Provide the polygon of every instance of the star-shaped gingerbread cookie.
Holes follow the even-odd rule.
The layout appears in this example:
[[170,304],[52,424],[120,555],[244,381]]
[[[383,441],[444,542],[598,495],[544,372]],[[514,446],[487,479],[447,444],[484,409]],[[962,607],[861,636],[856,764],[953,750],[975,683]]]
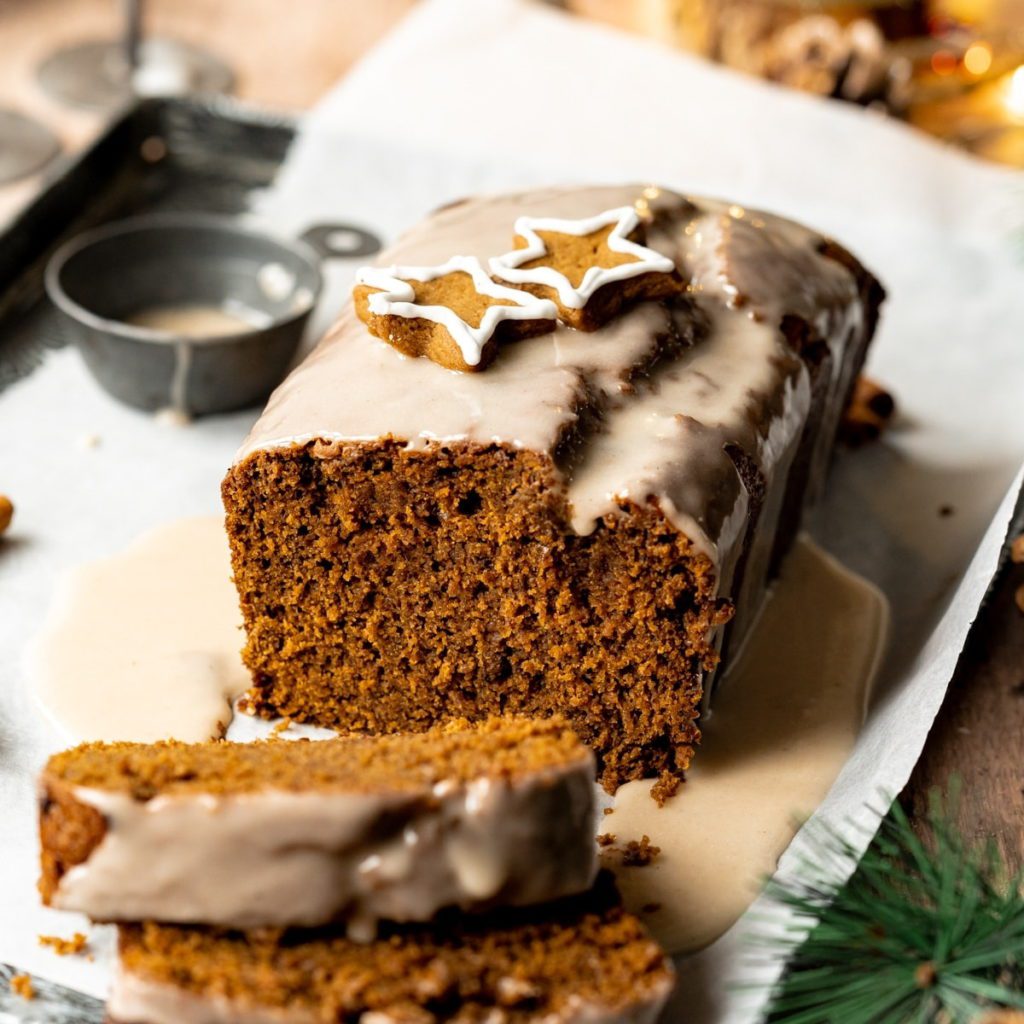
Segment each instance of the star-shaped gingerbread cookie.
[[492,274],[540,297],[553,299],[557,303],[559,319],[573,328],[594,331],[626,307],[642,300],[662,298],[685,291],[685,283],[669,258],[643,245],[643,225],[635,208],[623,207],[605,211],[593,217],[577,220],[521,216],[514,223],[516,249],[489,261]]
[[367,325],[370,332],[409,356],[424,356],[449,369],[461,371],[480,371],[493,359],[500,342],[532,336],[554,330],[557,314],[555,303],[492,281],[476,258],[457,256],[438,266],[417,266],[363,267],[357,273],[353,296],[356,313]]

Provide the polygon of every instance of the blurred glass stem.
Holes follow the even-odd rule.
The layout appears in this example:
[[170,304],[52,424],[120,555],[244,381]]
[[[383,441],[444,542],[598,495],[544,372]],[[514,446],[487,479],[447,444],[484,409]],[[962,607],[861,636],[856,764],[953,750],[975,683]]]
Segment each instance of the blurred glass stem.
[[120,0],[125,24],[122,36],[119,40],[83,42],[58,51],[44,61],[38,71],[40,86],[54,99],[69,106],[103,110],[115,109],[137,95],[173,95],[228,92],[233,84],[233,73],[220,59],[207,51],[173,39],[159,38],[146,39],[143,35],[143,6],[141,0]]

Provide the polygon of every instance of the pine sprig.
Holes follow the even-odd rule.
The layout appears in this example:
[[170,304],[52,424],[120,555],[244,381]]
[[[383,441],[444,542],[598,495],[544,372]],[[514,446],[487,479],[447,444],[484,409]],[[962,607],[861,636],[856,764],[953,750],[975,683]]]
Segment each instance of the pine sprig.
[[[1024,1007],[1024,873],[1011,877],[994,843],[967,843],[956,830],[950,808],[956,793],[946,802],[933,793],[925,838],[918,836],[899,804],[895,802],[848,882],[840,889],[790,880],[769,883],[767,894],[813,927],[793,953],[784,976],[773,995],[768,1020],[777,1024],[958,1024],[973,1021],[985,1009]],[[856,861],[856,850],[840,836],[830,832],[819,837],[819,861]]]

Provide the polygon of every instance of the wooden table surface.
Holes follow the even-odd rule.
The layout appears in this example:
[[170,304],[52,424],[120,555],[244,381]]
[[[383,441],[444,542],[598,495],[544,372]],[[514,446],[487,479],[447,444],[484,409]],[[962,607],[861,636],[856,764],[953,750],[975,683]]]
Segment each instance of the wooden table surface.
[[[964,782],[959,817],[967,835],[994,836],[1014,865],[1024,864],[1024,758],[1020,752],[1024,733],[1024,616],[1014,603],[1014,590],[1024,582],[1024,565],[1013,565],[1005,572],[995,597],[986,607],[904,798],[915,814],[923,814],[931,787],[944,787],[953,773]],[[269,107],[299,109],[309,106],[414,4],[415,0],[305,0],[298,5],[273,0],[152,0],[147,6],[147,30],[187,40],[217,52],[236,70],[238,96]],[[119,6],[112,0],[0,0],[0,105],[13,106],[46,122],[72,151],[85,143],[103,125],[99,115],[61,108],[39,91],[33,74],[41,58],[67,42],[115,36],[119,26]],[[0,220],[33,192],[39,182],[31,180],[0,190]]]
[[1014,871],[1024,866],[1024,612],[1016,605],[1015,591],[1024,584],[1024,564],[1010,564],[1003,573],[989,602],[982,611],[925,748],[903,797],[905,804],[917,819],[926,815],[929,791],[934,787],[946,788],[952,775],[959,776],[962,786],[957,815],[964,836],[995,839]]

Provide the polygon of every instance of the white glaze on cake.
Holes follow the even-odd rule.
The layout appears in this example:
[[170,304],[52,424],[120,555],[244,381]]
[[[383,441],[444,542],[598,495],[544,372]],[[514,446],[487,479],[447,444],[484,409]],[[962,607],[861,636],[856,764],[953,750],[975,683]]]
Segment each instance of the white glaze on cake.
[[[819,252],[823,238],[790,222],[709,200],[687,198],[649,185],[566,189],[467,201],[441,210],[405,235],[380,261],[386,264],[440,263],[456,251],[485,259],[508,250],[517,217],[580,219],[620,206],[634,208],[645,225],[647,246],[670,259],[690,284],[691,297],[672,304],[650,303],[636,307],[592,334],[559,326],[553,333],[505,345],[485,374],[454,374],[424,359],[408,359],[370,335],[347,306],[336,326],[302,365],[280,386],[240,451],[239,461],[255,451],[316,441],[337,442],[392,438],[415,450],[454,441],[503,444],[550,454],[555,481],[565,487],[572,511],[571,530],[586,534],[626,496],[636,502],[656,501],[669,519],[717,563],[720,590],[726,593],[747,526],[748,495],[728,449],[735,447],[752,460],[770,492],[772,479],[787,470],[800,439],[809,404],[809,373],[779,329],[784,313],[804,317],[837,356],[860,324],[863,312],[854,275]],[[599,430],[586,432],[570,460],[560,458],[561,445],[578,424],[584,408],[598,415]],[[683,323],[689,337],[674,355],[659,355],[666,317]],[[841,384],[842,358],[832,359],[831,397]],[[748,579],[766,573],[766,564],[748,567]],[[775,533],[763,511],[760,523],[767,538]],[[822,430],[822,445],[831,445],[831,435]]]
[[528,905],[587,890],[596,873],[594,762],[589,750],[566,764],[508,779],[483,777],[466,784],[452,780],[399,792],[363,792],[323,786],[300,792],[275,789],[219,794],[179,791],[141,801],[124,791],[76,787],[73,798],[101,812],[107,829],[97,848],[61,878],[51,904],[101,920],[155,920],[241,927],[319,925],[344,915],[354,938],[372,939],[377,920],[426,921],[446,906],[477,909],[491,905]]

